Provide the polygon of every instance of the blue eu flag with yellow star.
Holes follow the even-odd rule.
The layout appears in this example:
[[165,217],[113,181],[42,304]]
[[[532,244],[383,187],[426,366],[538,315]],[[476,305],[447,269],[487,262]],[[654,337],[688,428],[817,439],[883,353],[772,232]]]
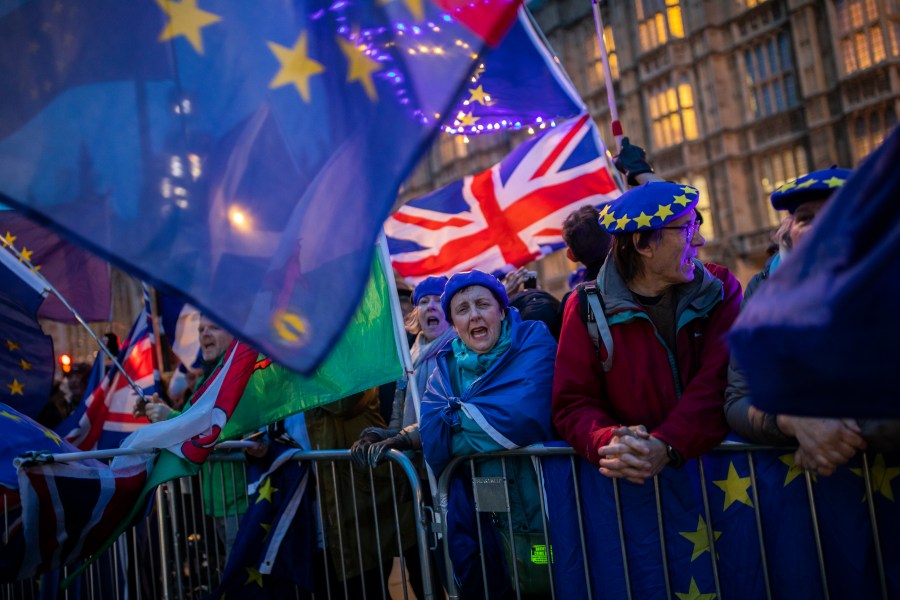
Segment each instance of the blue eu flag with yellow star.
[[0,248],[0,401],[31,417],[36,417],[49,399],[53,380],[54,364],[52,339],[44,334],[37,320],[36,314],[46,294],[38,279],[7,250]]
[[306,372],[314,369],[343,331],[364,292],[376,237],[395,200],[400,183],[407,177],[456,101],[486,42],[479,35],[496,40],[499,24],[510,24],[518,3],[513,0],[490,0],[473,7],[443,0],[451,15],[429,0],[391,0],[355,3],[308,0],[131,0],[82,0],[0,0],[0,198],[163,291],[199,306],[203,312],[284,365]]

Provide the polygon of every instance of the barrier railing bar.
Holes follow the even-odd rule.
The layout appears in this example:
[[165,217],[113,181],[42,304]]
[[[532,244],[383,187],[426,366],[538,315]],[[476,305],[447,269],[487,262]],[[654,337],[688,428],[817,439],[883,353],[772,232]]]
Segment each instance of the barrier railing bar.
[[[484,550],[482,546],[483,534],[481,524],[481,515],[478,511],[476,506],[475,520],[479,543],[479,553],[482,571],[482,577],[484,588],[485,598],[490,598],[490,594],[487,577],[487,568],[484,556]],[[470,458],[469,464],[473,480],[476,474],[474,460]],[[452,563],[447,562],[450,569],[448,572],[448,580],[453,578]],[[474,497],[474,482],[473,485],[473,499]],[[448,553],[448,562],[449,560],[449,551]]]
[[[765,548],[765,541],[761,516],[761,509],[757,487],[757,479],[755,467],[755,463],[752,452],[748,451],[747,454],[751,480],[751,487],[753,498],[755,519],[757,528],[758,540],[761,556],[761,563],[767,600],[772,600],[772,592],[768,569],[767,558],[767,554]],[[706,493],[704,487],[704,494]]]
[[828,600],[830,597],[824,560],[824,555],[822,545],[812,484],[812,478],[810,473],[807,469],[804,474],[812,520],[814,538],[818,557],[821,580],[823,588],[823,599]]
[[509,535],[511,560],[513,573],[513,582],[517,600],[521,600],[521,589],[516,557],[516,548],[512,522],[512,513],[509,492],[509,488],[506,464],[506,457],[501,457],[501,466],[504,483],[504,492],[507,510],[507,526]]
[[888,591],[880,540],[878,529],[872,489],[871,475],[867,453],[862,453],[863,469],[866,501],[873,535],[873,542],[878,572],[882,598],[887,600],[888,596]]
[[343,538],[342,517],[340,507],[340,495],[337,484],[337,473],[334,461],[330,463],[335,502],[339,554],[340,560],[342,581],[344,590],[344,597],[349,598],[347,567],[345,559],[343,544]]
[[172,551],[174,563],[174,571],[176,584],[180,600],[185,597],[183,583],[181,575],[181,554],[179,544],[179,533],[177,530],[177,525],[175,515],[174,482],[170,481],[165,484],[170,518],[168,520],[172,530]]
[[166,600],[170,600],[171,596],[167,574],[168,554],[166,540],[166,532],[163,495],[163,489],[160,485],[155,492],[155,500],[157,519],[157,529],[159,540],[159,550],[161,580],[161,585],[162,597]]
[[[580,540],[585,577],[586,588],[588,596],[588,600],[593,600],[590,572],[588,561],[582,508],[580,496],[580,488],[577,471],[575,457],[574,453],[569,456],[570,462],[570,466],[572,473]],[[626,580],[626,588],[628,599],[631,600],[630,591],[630,586],[627,585],[627,578]],[[627,576],[627,562],[626,564],[626,578]]]
[[[188,539],[189,535],[185,501],[185,495],[183,492],[183,479],[177,479],[173,488],[178,487],[178,500],[179,514],[181,525],[181,529],[184,542],[185,552],[185,561],[188,566],[188,586],[190,590],[196,589],[194,585],[194,571],[192,563],[191,552]],[[177,571],[179,577],[183,577],[183,569],[182,565],[176,565]],[[175,520],[174,514],[172,519]]]
[[[394,522],[396,530],[398,552],[400,564],[400,571],[403,595],[404,600],[408,600],[408,596],[406,570],[405,559],[403,548],[402,531],[398,506],[399,505],[395,478],[393,468],[393,462],[388,463],[391,483],[392,502],[394,515]],[[380,569],[379,572],[384,572]]]
[[700,480],[700,487],[706,520],[709,550],[717,599],[722,597],[718,569],[717,555],[715,545],[715,535],[706,485],[705,472],[702,457],[697,460]]
[[322,509],[321,480],[319,477],[317,461],[312,461],[311,467],[317,484],[315,487],[316,493],[316,505],[315,509],[318,522],[319,529],[322,535],[326,591],[328,600],[332,597],[331,590],[331,581],[329,564],[330,558],[328,548],[328,536],[326,530],[325,518]]
[[666,597],[671,599],[672,595],[667,556],[665,535],[661,501],[661,496],[659,480],[659,476],[654,476],[653,481],[657,514],[657,519],[659,531],[660,543],[664,581],[666,589]]
[[382,541],[381,543],[380,520],[378,514],[378,507],[376,497],[376,488],[374,478],[374,469],[370,466],[367,467],[370,485],[370,493],[373,510],[377,550],[378,554],[379,574],[380,581],[383,589],[385,586],[384,575],[381,566],[383,563],[383,558],[381,555]]
[[[353,470],[353,464],[350,462],[347,466],[350,485],[354,534],[357,542],[357,557],[359,561],[359,567],[361,584],[362,588],[363,600],[367,599],[366,573],[365,564],[362,551],[362,542],[360,532],[360,520],[361,516],[356,501],[356,480]],[[381,553],[380,543],[377,548],[379,577],[383,588],[384,580],[382,568],[383,560]],[[377,531],[378,525],[376,521],[375,527]],[[383,590],[381,595],[383,598]]]
[[541,459],[537,457],[532,459],[532,465],[538,478],[539,496],[543,529],[543,535],[545,543],[545,555],[547,558],[547,564],[550,587],[551,599],[556,599],[554,581],[552,548],[549,537],[549,524],[547,516],[547,511],[545,503],[545,492],[543,484],[543,473]]

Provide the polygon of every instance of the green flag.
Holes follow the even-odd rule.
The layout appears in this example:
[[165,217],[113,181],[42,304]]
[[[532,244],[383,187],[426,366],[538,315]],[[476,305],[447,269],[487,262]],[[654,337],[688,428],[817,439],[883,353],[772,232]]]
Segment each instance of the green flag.
[[403,375],[394,337],[388,284],[379,260],[373,262],[371,277],[364,296],[353,319],[340,340],[324,363],[309,376],[301,375],[277,364],[258,370],[251,376],[240,402],[225,427],[221,439],[236,439],[256,431],[261,427],[302,411],[329,403],[376,386],[398,379]]

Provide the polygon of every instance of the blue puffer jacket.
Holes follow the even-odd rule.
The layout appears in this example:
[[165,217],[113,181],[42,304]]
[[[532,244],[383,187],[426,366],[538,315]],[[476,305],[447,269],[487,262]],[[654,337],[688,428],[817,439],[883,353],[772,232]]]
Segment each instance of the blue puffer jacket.
[[543,323],[535,321],[522,321],[517,309],[509,308],[510,347],[487,371],[458,396],[452,388],[449,361],[453,351],[449,344],[437,355],[437,366],[430,376],[421,408],[420,433],[426,460],[438,477],[452,458],[451,441],[453,427],[460,424],[460,409],[473,420],[495,441],[504,448],[515,448],[552,439],[551,410],[551,394],[556,348],[556,342]]

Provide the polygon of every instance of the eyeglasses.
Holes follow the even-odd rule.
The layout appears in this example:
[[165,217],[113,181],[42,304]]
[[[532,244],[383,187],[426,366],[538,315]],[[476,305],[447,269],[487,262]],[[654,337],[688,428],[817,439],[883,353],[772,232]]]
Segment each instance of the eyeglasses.
[[680,230],[683,232],[687,241],[691,241],[696,233],[698,232],[702,224],[702,220],[698,220],[693,223],[689,223],[681,226],[667,226],[661,227],[658,229]]

